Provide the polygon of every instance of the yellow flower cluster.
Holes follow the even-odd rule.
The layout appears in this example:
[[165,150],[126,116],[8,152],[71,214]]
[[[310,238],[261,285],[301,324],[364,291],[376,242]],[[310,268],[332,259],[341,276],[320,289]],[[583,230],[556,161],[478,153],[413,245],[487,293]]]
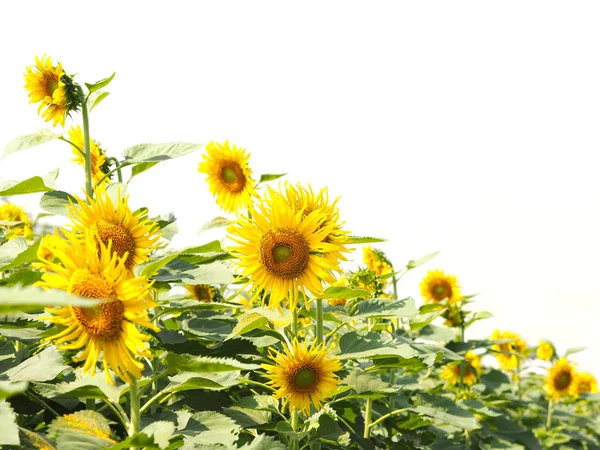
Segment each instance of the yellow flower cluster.
[[558,400],[570,396],[576,398],[581,394],[598,392],[598,387],[596,379],[592,374],[585,372],[576,372],[574,365],[563,357],[558,360],[548,371],[543,389],[547,392],[548,396],[554,400]]
[[33,236],[32,227],[32,223],[28,216],[23,209],[16,205],[8,203],[0,205],[0,222],[16,222],[13,224],[0,224],[0,229],[4,229],[6,233],[4,237],[5,240],[10,240],[20,236],[24,237],[26,239],[31,239]]

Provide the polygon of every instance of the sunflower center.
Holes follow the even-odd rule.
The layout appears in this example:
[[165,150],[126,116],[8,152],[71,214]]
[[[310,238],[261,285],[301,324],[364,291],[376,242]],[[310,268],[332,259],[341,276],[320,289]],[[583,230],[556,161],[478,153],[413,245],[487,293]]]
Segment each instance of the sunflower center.
[[241,192],[244,188],[246,184],[246,178],[239,163],[233,161],[229,161],[221,168],[220,176],[221,180],[230,192],[236,193]]
[[54,92],[58,87],[58,79],[56,76],[48,74],[45,78],[46,82],[46,94],[51,97],[52,97]]
[[264,234],[259,244],[260,260],[261,264],[273,275],[280,278],[289,279],[296,278],[303,274],[308,264],[310,255],[309,246],[305,238],[300,233],[290,228],[282,227],[270,231]]
[[70,279],[68,290],[69,293],[79,296],[97,299],[103,299],[113,297],[113,285],[101,275],[92,273],[86,269],[76,269],[73,273]]
[[581,393],[586,393],[591,392],[591,386],[589,383],[583,382],[578,385],[578,392]]
[[101,241],[106,244],[112,240],[112,249],[121,259],[127,251],[129,254],[126,263],[127,268],[132,268],[134,263],[132,256],[135,254],[136,248],[136,242],[130,231],[120,223],[103,220],[98,220],[92,227],[92,232],[97,233]]
[[566,372],[561,372],[555,379],[555,385],[557,389],[561,390],[566,388],[570,385],[571,381],[571,377],[570,373]]
[[452,290],[449,284],[445,282],[441,282],[441,283],[434,286],[432,290],[432,296],[436,299],[434,300],[440,301],[451,296],[452,294]]
[[302,367],[293,374],[292,380],[292,384],[294,388],[297,392],[312,392],[318,383],[319,377],[317,372],[314,368],[305,366],[306,367]]
[[94,337],[109,340],[115,338],[120,332],[124,314],[124,309],[123,302],[117,299],[113,299],[102,303],[95,307],[88,308],[72,307],[75,316],[79,323],[85,330],[89,334]]
[[205,302],[210,302],[212,299],[210,293],[209,287],[208,287],[204,285],[195,285],[194,290],[195,296],[198,301]]

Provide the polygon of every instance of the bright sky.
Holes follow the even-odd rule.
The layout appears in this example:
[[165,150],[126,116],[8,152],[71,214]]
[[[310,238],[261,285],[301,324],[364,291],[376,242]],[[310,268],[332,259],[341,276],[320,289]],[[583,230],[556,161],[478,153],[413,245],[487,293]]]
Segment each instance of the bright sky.
[[[589,346],[586,351],[573,356],[580,368],[600,374],[600,345],[596,326],[600,311],[599,181],[597,160],[600,112],[599,3],[558,1],[494,2],[275,2],[122,2],[7,2],[0,5],[1,72],[0,151],[12,138],[48,126],[27,103],[22,72],[44,52],[63,62],[64,68],[80,82],[94,82],[117,71],[108,98],[92,113],[91,134],[115,157],[133,143],[182,141],[203,143],[228,139],[252,152],[251,166],[256,174],[289,172],[288,180],[329,187],[331,196],[341,196],[341,214],[354,234],[384,237],[390,241],[381,246],[398,267],[435,250],[442,252],[433,262],[410,273],[401,281],[400,294],[419,297],[418,284],[428,269],[439,268],[457,275],[465,293],[479,293],[474,308],[492,312],[495,317],[469,329],[467,338],[486,337],[496,328],[517,331],[533,346],[542,337],[553,340],[561,352],[570,347]],[[220,214],[197,170],[201,152],[161,164],[130,183],[132,207],[147,206],[153,214],[175,212],[182,232],[173,243],[180,247],[203,243],[219,234],[195,235],[200,226]],[[83,185],[83,172],[73,162],[67,145],[58,141],[0,160],[0,179],[23,179],[61,167],[57,187],[77,194]],[[35,215],[40,195],[13,197]]]

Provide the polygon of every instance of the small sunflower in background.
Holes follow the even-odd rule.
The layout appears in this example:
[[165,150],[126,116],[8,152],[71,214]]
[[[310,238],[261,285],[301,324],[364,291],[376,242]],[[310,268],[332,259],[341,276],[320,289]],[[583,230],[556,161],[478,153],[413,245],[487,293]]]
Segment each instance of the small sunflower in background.
[[68,209],[68,215],[73,224],[72,231],[83,234],[88,230],[105,245],[112,241],[112,250],[121,258],[127,256],[125,263],[126,268],[131,271],[135,266],[148,260],[148,254],[157,248],[160,236],[157,232],[158,224],[144,217],[144,211],[133,214],[128,205],[128,197],[119,198],[115,205],[107,193],[105,185],[101,185],[96,190],[96,198],[77,199],[77,204],[71,205]]
[[577,372],[573,381],[574,389],[578,394],[593,393],[598,393],[598,386],[596,378],[590,373],[584,372]]
[[366,263],[368,269],[374,272],[378,276],[386,275],[393,272],[393,268],[390,261],[386,258],[384,253],[380,250],[376,249],[373,249],[369,246],[364,246],[363,249],[363,261],[365,265]]
[[[92,171],[92,178],[95,186],[109,171],[105,153],[97,142],[91,139],[90,140],[90,151]],[[80,126],[74,126],[69,129],[68,135],[68,139],[72,145],[72,151],[75,156],[72,160],[84,168],[85,168],[84,143],[84,139],[82,130]],[[104,183],[108,181],[108,177],[104,179]]]
[[59,289],[78,296],[103,300],[95,307],[69,306],[47,309],[48,315],[43,319],[66,328],[48,339],[56,344],[59,350],[83,350],[74,360],[85,361],[83,369],[94,377],[100,354],[108,383],[113,384],[109,369],[116,373],[123,381],[130,382],[130,374],[139,380],[144,365],[135,358],[152,356],[146,345],[150,337],[138,331],[137,324],[158,331],[148,318],[147,310],[157,305],[148,299],[151,284],[146,277],[131,278],[125,264],[125,260],[112,251],[111,244],[98,243],[89,232],[82,238],[72,233],[66,233],[64,241],[54,252],[60,263],[44,259],[42,280],[35,284],[46,289]]
[[577,395],[577,387],[575,384],[575,368],[567,359],[563,357],[556,362],[552,368],[548,369],[548,374],[545,380],[546,384],[542,387],[552,399],[557,400],[572,395],[576,397]]
[[502,369],[507,370],[511,370],[516,369],[519,364],[519,355],[524,355],[527,348],[527,344],[518,334],[507,331],[502,332],[496,329],[491,335],[490,340],[511,340],[507,342],[499,344],[493,344],[491,349],[495,352],[494,355],[498,361]]
[[[481,373],[481,363],[479,355],[478,355],[472,351],[468,351],[464,356],[465,360],[464,364],[463,383],[468,386],[471,386],[476,383]],[[461,363],[456,364],[447,364],[442,371],[441,377],[448,382],[448,384],[453,386],[460,383],[461,373]]]
[[62,63],[54,64],[50,57],[44,56],[41,59],[36,57],[35,65],[26,68],[25,79],[25,88],[29,93],[30,103],[35,103],[40,102],[38,113],[48,122],[52,121],[54,127],[58,124],[64,126],[66,116],[70,115],[71,111],[77,111],[79,107],[79,97],[77,92],[77,88],[71,77],[66,74],[62,67]]
[[462,297],[456,276],[446,274],[440,270],[432,270],[434,271],[429,271],[420,284],[421,296],[425,299],[425,303],[438,303],[446,299],[448,304],[450,305],[458,303]]
[[252,172],[248,165],[250,154],[245,152],[244,148],[238,148],[234,145],[230,147],[230,143],[226,140],[223,144],[212,142],[206,146],[206,152],[203,156],[204,161],[199,164],[198,171],[207,175],[210,191],[216,199],[218,205],[227,212],[235,212],[252,204],[252,197],[256,194],[255,183],[251,176]]
[[294,338],[291,349],[285,348],[283,353],[269,349],[269,354],[275,364],[262,364],[263,368],[270,372],[265,376],[271,380],[267,383],[277,389],[274,394],[276,398],[283,399],[283,409],[288,405],[290,410],[302,411],[307,417],[310,413],[311,402],[317,411],[321,408],[321,404],[333,395],[341,382],[335,373],[343,368],[339,361],[328,356],[328,351],[323,344],[317,345],[313,343],[310,347]]
[[192,285],[184,284],[184,286],[193,298],[198,301],[204,303],[209,303],[214,301],[216,292],[214,288],[209,285],[205,284]]
[[[62,234],[64,234],[64,230],[57,228],[53,234],[47,234],[42,236],[37,252],[37,257],[39,261],[44,261],[55,262],[57,250],[60,249],[63,244],[64,238]],[[44,271],[45,269],[45,264],[40,262],[34,262],[31,266],[37,270]]]
[[547,341],[540,340],[538,347],[536,351],[536,355],[538,359],[546,361],[551,361],[554,357],[556,353],[553,344]]
[[280,308],[280,304],[285,300],[289,300],[291,311],[296,308],[300,289],[305,294],[308,289],[314,296],[322,295],[322,282],[333,283],[337,280],[332,276],[332,271],[339,271],[339,261],[324,256],[329,253],[344,251],[344,247],[338,244],[325,242],[325,238],[333,232],[335,224],[322,225],[326,217],[321,210],[316,210],[307,215],[292,208],[284,195],[270,188],[255,209],[251,207],[251,216],[239,215],[238,220],[228,228],[228,238],[240,245],[230,247],[231,253],[238,258],[239,273],[249,278],[248,284],[254,289],[254,299],[262,295],[262,303],[269,295],[268,306]]
[[24,237],[26,239],[30,239],[33,237],[32,222],[24,210],[19,206],[9,203],[0,205],[0,221],[9,222],[20,222],[19,224],[11,225],[10,224],[4,225],[0,224],[0,228],[5,229],[6,233],[4,237],[5,240],[10,240],[20,236]]

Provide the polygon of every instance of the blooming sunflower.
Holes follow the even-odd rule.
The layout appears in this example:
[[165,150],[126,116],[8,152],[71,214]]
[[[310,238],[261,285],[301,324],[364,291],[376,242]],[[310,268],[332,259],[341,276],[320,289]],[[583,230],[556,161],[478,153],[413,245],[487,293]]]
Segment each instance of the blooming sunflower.
[[555,353],[554,347],[551,343],[547,341],[541,340],[538,346],[536,353],[537,358],[541,360],[547,361],[551,361],[554,357]]
[[363,249],[363,261],[367,266],[368,269],[376,273],[377,276],[385,275],[393,272],[393,268],[390,263],[385,256],[382,251],[376,249],[374,250],[369,246],[364,246]]
[[22,236],[26,239],[29,239],[33,237],[32,227],[32,223],[28,216],[23,209],[16,205],[8,203],[0,205],[0,221],[13,222],[20,222],[20,224],[14,225],[4,225],[0,224],[0,227],[8,231],[3,239],[9,240],[17,237]]
[[268,307],[277,307],[287,298],[293,311],[296,307],[300,288],[304,293],[306,298],[306,289],[317,296],[322,295],[322,280],[332,284],[335,280],[330,271],[338,271],[339,262],[323,256],[328,253],[344,251],[342,246],[324,241],[334,228],[334,224],[322,225],[326,218],[319,209],[305,216],[302,210],[295,212],[282,194],[270,189],[256,208],[251,208],[250,217],[240,215],[237,220],[228,228],[229,238],[240,245],[230,248],[231,253],[239,258],[239,272],[250,279],[247,284],[255,289],[253,299],[262,294],[262,304],[269,293]]
[[[106,160],[106,156],[104,152],[96,141],[90,139],[90,151],[92,171],[92,178],[95,184],[99,183],[102,178],[109,172]],[[85,157],[83,153],[84,149],[84,138],[82,130],[80,126],[70,128],[68,133],[70,142],[72,147],[72,151],[75,156],[72,161],[73,161],[85,168]],[[104,178],[104,182],[108,182],[108,178]]]
[[43,56],[41,60],[37,57],[35,65],[26,68],[25,79],[25,89],[29,91],[30,103],[41,102],[38,111],[47,122],[53,121],[53,127],[59,123],[64,126],[65,118],[72,111],[77,111],[79,104],[79,100],[76,87],[73,82],[72,78],[63,71],[61,62],[55,65],[50,57]]
[[[43,236],[37,251],[37,257],[39,261],[47,260],[45,261],[55,262],[56,254],[56,250],[60,248],[63,244],[63,237],[60,230],[57,229],[53,234],[47,234]],[[33,262],[32,267],[43,272],[45,269],[45,263],[39,262]]]
[[262,367],[271,372],[265,376],[270,380],[267,384],[277,388],[274,394],[277,399],[282,398],[284,409],[288,404],[290,410],[298,410],[309,416],[311,402],[318,411],[323,402],[334,394],[340,382],[335,372],[342,370],[342,365],[338,360],[328,357],[328,352],[323,343],[317,346],[315,342],[308,349],[305,341],[301,343],[294,339],[291,349],[285,348],[283,353],[269,349],[269,354],[275,364],[262,364]]
[[82,235],[88,230],[102,242],[106,245],[112,240],[112,250],[120,257],[127,255],[125,263],[126,268],[131,271],[133,267],[147,260],[149,253],[156,249],[160,236],[157,232],[158,225],[143,216],[143,211],[133,214],[128,205],[128,197],[120,198],[115,205],[108,194],[105,185],[96,188],[96,195],[94,199],[87,196],[87,200],[77,199],[77,204],[72,204],[68,209],[68,214],[73,224],[72,231]]
[[546,383],[543,388],[553,400],[558,400],[562,397],[572,395],[577,396],[577,387],[574,383],[575,379],[575,367],[565,358],[560,358],[554,365],[552,368],[548,369],[548,375],[545,379]]
[[141,325],[159,331],[148,319],[147,310],[157,305],[148,299],[151,283],[144,277],[132,278],[125,265],[126,258],[120,258],[111,249],[112,243],[99,242],[88,232],[83,239],[73,233],[66,233],[65,239],[59,247],[54,250],[54,255],[60,262],[43,259],[44,271],[42,278],[37,284],[43,287],[63,290],[75,295],[102,300],[96,307],[84,307],[69,306],[47,309],[48,315],[44,319],[67,328],[48,339],[54,342],[60,350],[83,349],[76,361],[85,361],[83,371],[95,375],[96,365],[101,353],[108,384],[113,384],[108,368],[112,370],[124,381],[130,381],[130,374],[139,379],[144,365],[136,360],[137,356],[152,357],[144,342],[151,338],[139,332],[136,325]]
[[573,389],[577,394],[590,393],[594,393],[598,392],[598,387],[597,382],[595,378],[592,374],[585,372],[577,372],[574,379],[573,384],[574,388]]
[[209,285],[204,284],[192,285],[184,284],[184,286],[189,293],[190,293],[192,297],[200,302],[209,303],[213,301],[215,296],[215,289]]
[[438,303],[445,299],[447,299],[448,304],[457,304],[461,298],[461,294],[457,279],[455,276],[446,274],[440,270],[432,270],[434,271],[429,271],[421,283],[420,288],[422,297],[425,299],[425,303]]
[[[468,351],[465,355],[465,358],[463,380],[464,384],[471,386],[475,384],[481,373],[481,368],[480,357],[472,351]],[[460,382],[461,368],[461,364],[447,364],[442,371],[441,376],[451,385],[455,385]]]
[[255,181],[251,177],[252,172],[248,165],[249,154],[242,148],[237,148],[234,144],[231,148],[226,140],[223,144],[212,142],[207,145],[206,152],[203,156],[204,160],[199,165],[198,171],[207,175],[210,191],[216,198],[218,205],[227,212],[235,212],[244,207],[251,205],[253,196],[256,192],[254,185]]
[[496,352],[494,355],[497,359],[502,369],[506,370],[510,370],[514,369],[518,366],[519,358],[516,354],[523,355],[527,348],[527,344],[518,334],[506,331],[502,332],[495,330],[490,337],[491,340],[506,340],[510,339],[511,341],[505,343],[492,345],[492,350]]

